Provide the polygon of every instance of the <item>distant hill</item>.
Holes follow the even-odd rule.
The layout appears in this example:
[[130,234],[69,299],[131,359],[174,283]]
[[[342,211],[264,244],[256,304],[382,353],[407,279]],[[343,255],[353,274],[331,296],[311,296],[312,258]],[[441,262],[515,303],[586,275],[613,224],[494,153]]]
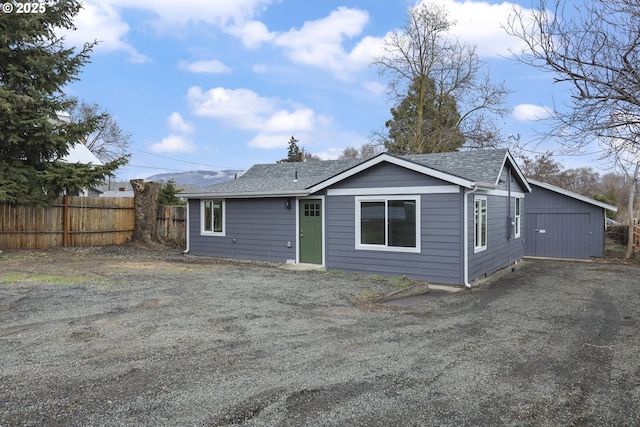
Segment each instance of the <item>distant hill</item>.
[[214,184],[231,180],[242,175],[246,171],[242,170],[231,170],[211,171],[197,170],[199,171],[177,172],[158,174],[148,177],[144,180],[164,183],[172,179],[173,179],[176,185],[187,188],[191,191],[210,186]]

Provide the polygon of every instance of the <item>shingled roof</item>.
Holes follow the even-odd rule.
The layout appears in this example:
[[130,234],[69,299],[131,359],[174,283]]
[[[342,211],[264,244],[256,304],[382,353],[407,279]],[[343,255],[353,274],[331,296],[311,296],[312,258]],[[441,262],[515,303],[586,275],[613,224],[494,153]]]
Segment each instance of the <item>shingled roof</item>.
[[505,162],[511,158],[506,149],[486,150],[401,156],[397,157],[384,153],[371,159],[318,161],[289,163],[259,164],[254,166],[238,179],[213,185],[196,194],[182,194],[187,197],[220,196],[238,196],[251,197],[283,195],[301,195],[308,194],[308,190],[343,174],[347,176],[348,172],[376,164],[381,160],[401,159],[411,165],[425,167],[443,174],[473,183],[488,185],[496,185]]

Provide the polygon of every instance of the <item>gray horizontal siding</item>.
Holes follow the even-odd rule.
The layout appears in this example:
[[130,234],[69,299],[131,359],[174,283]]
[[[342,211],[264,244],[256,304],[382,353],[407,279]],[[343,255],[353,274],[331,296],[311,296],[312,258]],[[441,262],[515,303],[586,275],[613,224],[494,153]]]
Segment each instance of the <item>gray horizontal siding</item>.
[[413,171],[388,163],[384,162],[368,169],[354,176],[339,182],[330,188],[334,189],[365,188],[405,187],[433,185],[450,185],[450,183]]
[[461,213],[462,196],[458,194],[421,194],[421,245],[422,253],[411,253],[387,251],[355,250],[355,196],[330,196],[326,198],[327,210],[326,222],[327,254],[327,269],[395,276],[405,275],[412,278],[437,283],[462,284]]
[[[509,197],[497,196],[487,196],[487,249],[474,254],[474,195],[470,193],[468,206],[469,254],[469,281],[473,280],[482,276],[490,274],[515,262],[524,256],[524,241],[522,231],[527,219],[521,214],[521,237],[517,238],[512,236],[511,218],[514,210],[514,198],[509,202]],[[526,197],[522,205],[527,203]]]
[[[556,232],[567,234],[562,238],[563,245],[555,256],[570,258],[585,258],[585,256],[580,256],[586,252],[580,248],[570,246],[579,244],[588,240],[588,257],[602,257],[604,253],[605,235],[605,213],[603,208],[578,200],[544,188],[532,185],[533,192],[527,196],[527,202],[524,206],[524,214],[533,218],[537,215],[589,215],[585,229],[579,229],[574,223],[572,227],[565,227],[566,218],[557,217]],[[532,221],[526,229],[524,234],[526,241],[525,253],[532,256],[536,255],[535,243],[536,239],[535,232],[536,224]],[[584,236],[576,236],[579,232]]]
[[[286,209],[285,205],[286,199],[276,198],[272,199],[227,199],[225,203],[226,212],[225,236],[209,236],[200,234],[200,200],[189,200],[189,250],[191,254],[209,256],[281,262],[296,259],[295,204],[292,200],[292,209]],[[291,248],[287,247],[287,242],[291,242]]]

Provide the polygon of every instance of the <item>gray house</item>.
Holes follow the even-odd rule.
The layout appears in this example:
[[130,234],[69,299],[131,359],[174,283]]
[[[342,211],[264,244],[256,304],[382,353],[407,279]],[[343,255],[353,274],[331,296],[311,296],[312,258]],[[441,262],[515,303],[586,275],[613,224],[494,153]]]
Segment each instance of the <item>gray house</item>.
[[605,243],[605,210],[617,211],[618,208],[549,184],[529,179],[532,189],[531,194],[527,196],[527,201],[524,207],[524,213],[526,220],[525,230],[525,256],[585,259],[603,256]]
[[384,153],[370,159],[256,165],[238,179],[212,186],[201,192],[180,194],[188,199],[188,223],[187,252],[197,255],[323,265],[326,269],[387,275],[401,275],[437,283],[468,285],[470,281],[516,262],[524,256],[523,215],[524,197],[532,190],[507,149],[395,157]]

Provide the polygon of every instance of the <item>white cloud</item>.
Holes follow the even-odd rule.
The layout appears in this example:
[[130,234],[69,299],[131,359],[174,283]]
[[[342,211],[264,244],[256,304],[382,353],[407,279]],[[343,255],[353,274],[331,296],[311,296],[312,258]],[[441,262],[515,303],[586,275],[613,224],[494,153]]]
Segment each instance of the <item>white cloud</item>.
[[376,95],[380,95],[382,94],[386,91],[387,87],[387,86],[375,81],[366,81],[362,83],[362,87],[369,92],[370,92]]
[[260,133],[250,140],[247,145],[250,147],[265,149],[282,148],[288,147],[288,143],[290,139],[291,135],[289,134],[270,134]]
[[[142,63],[151,59],[140,52],[125,39],[131,28],[121,16],[124,9],[134,9],[149,12],[155,17],[155,26],[164,27],[180,26],[196,23],[213,24],[221,27],[232,26],[242,27],[245,21],[252,19],[255,15],[276,0],[182,0],[178,3],[174,0],[83,0],[83,7],[74,19],[75,30],[64,30],[59,33],[65,37],[68,44],[75,46],[81,46],[96,39],[100,42],[94,52],[112,52],[119,51],[127,53],[131,62]],[[248,44],[260,39],[259,23],[254,23],[250,34],[246,35]]]
[[313,130],[315,121],[314,112],[310,109],[306,108],[302,108],[291,112],[284,110],[280,110],[273,113],[265,122],[263,130],[269,132],[279,132],[288,131],[293,132]]
[[194,129],[192,124],[186,122],[178,112],[174,112],[168,117],[168,122],[169,126],[172,131],[185,134],[189,134],[193,133]]
[[184,136],[171,134],[161,140],[161,142],[153,144],[149,147],[151,151],[157,153],[169,153],[186,152],[190,153],[196,151],[196,147],[193,143],[190,138]]
[[266,72],[267,70],[267,66],[264,64],[258,64],[254,65],[252,69],[253,69],[254,73],[260,74]]
[[264,23],[257,21],[251,21],[242,24],[228,27],[227,31],[231,34],[241,39],[245,47],[252,49],[260,47],[265,42],[273,41],[275,35],[274,33],[270,33],[267,27]]
[[194,114],[219,119],[230,125],[239,129],[256,130],[267,132],[280,132],[285,130],[289,133],[297,131],[306,131],[314,128],[316,118],[314,112],[308,108],[298,107],[291,111],[278,106],[284,102],[274,98],[261,97],[256,93],[247,89],[227,89],[219,87],[204,92],[198,87],[191,87],[187,96]]
[[187,97],[194,114],[218,119],[231,126],[241,129],[259,129],[263,127],[267,118],[276,111],[275,100],[263,97],[248,89],[227,89],[219,87],[204,92],[198,87],[191,87],[188,91]]
[[340,7],[327,17],[314,21],[306,21],[301,28],[278,34],[273,40],[273,44],[285,49],[289,58],[295,63],[315,66],[331,72],[337,77],[344,80],[348,79],[353,72],[367,67],[371,60],[372,54],[378,50],[382,39],[367,37],[362,40],[349,52],[345,51],[342,42],[360,35],[369,18],[368,12],[362,10]]
[[547,107],[530,104],[520,104],[515,107],[511,115],[517,120],[522,121],[533,121],[542,120],[550,117],[552,110]]
[[[238,129],[257,132],[257,134],[248,144],[253,147],[270,148],[286,146],[291,135],[314,131],[319,123],[328,123],[328,118],[316,115],[312,109],[275,98],[269,98],[263,97],[248,89],[228,89],[220,87],[214,88],[204,92],[198,87],[191,87],[186,95],[194,115],[213,118],[228,126]],[[281,135],[288,135],[284,139]]]
[[162,24],[168,26],[182,25],[199,22],[223,26],[234,22],[238,23],[250,19],[259,11],[263,9],[276,0],[183,0],[179,1],[171,0],[102,0],[102,2],[107,3],[123,8],[140,9],[153,12]]
[[179,68],[188,71],[196,73],[212,73],[214,74],[231,73],[231,69],[223,63],[217,60],[200,60],[192,62],[183,61],[179,62]]
[[338,159],[343,152],[344,151],[343,149],[335,148],[327,148],[327,149],[317,153],[313,153],[313,154],[318,156],[322,160],[333,160]]
[[62,30],[60,35],[64,36],[66,43],[75,46],[82,46],[87,42],[91,42],[95,40],[99,42],[94,51],[97,52],[105,52],[122,51],[128,53],[131,62],[140,63],[146,62],[150,59],[139,52],[131,45],[125,41],[125,37],[131,27],[122,20],[117,10],[108,4],[85,2],[82,8],[74,19],[74,25],[78,28],[74,31],[68,30]]
[[[507,34],[503,27],[507,24],[509,16],[513,14],[514,8],[520,11],[525,11],[522,7],[512,2],[505,2],[493,5],[483,1],[470,1],[440,0],[440,4],[448,11],[450,20],[455,21],[455,26],[451,29],[455,35],[459,36],[462,41],[476,46],[478,55],[486,57],[495,57],[509,55],[509,47],[518,50],[522,47],[522,42],[518,39]],[[424,0],[423,3],[433,3],[433,0]],[[528,16],[528,13],[524,12],[523,16]]]

